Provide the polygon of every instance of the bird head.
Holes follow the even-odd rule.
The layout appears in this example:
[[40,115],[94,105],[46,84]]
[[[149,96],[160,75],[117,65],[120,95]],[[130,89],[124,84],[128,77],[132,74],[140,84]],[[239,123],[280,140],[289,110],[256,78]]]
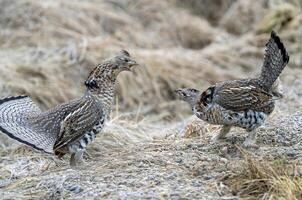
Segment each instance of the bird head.
[[181,100],[188,102],[191,106],[194,106],[195,102],[196,102],[197,98],[200,94],[200,91],[196,89],[190,88],[181,88],[174,91],[177,93]]
[[108,80],[115,81],[119,73],[123,71],[131,71],[132,67],[139,64],[137,64],[137,63],[130,55],[126,50],[122,50],[119,52],[114,56],[110,58],[105,60],[102,64],[100,64],[92,70],[89,76],[85,82],[86,87],[91,88],[99,88],[101,82],[104,81]]

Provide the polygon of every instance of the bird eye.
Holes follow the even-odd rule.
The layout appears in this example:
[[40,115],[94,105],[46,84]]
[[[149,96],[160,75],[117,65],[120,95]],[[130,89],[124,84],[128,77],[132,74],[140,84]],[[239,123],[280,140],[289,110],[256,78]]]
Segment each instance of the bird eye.
[[206,90],[206,95],[211,95],[212,91],[209,89]]
[[121,58],[121,60],[125,62],[129,62],[130,60],[127,58]]

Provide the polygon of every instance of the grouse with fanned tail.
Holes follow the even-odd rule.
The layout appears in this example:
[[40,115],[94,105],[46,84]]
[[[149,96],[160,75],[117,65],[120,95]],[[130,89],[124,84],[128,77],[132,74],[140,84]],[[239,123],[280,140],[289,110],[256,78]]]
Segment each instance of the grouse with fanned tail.
[[224,125],[223,126],[219,134],[212,139],[216,140],[224,138],[231,128],[233,126],[241,127],[250,132],[243,145],[247,147],[255,145],[256,132],[256,128],[262,125],[266,119],[268,115],[270,115],[274,109],[276,100],[281,98],[282,94],[277,90],[278,78],[280,74],[289,61],[289,56],[278,35],[272,30],[271,37],[266,45],[264,60],[262,67],[261,74],[258,78],[236,80],[230,81],[219,82],[209,88],[203,92],[190,88],[177,89],[176,91],[182,99],[190,104],[194,112],[197,117],[212,124]]
[[109,113],[115,92],[115,85],[118,74],[122,71],[131,71],[131,67],[137,64],[127,51],[123,50],[115,56],[106,60],[101,64],[94,68],[85,82],[86,90],[83,96],[66,103],[59,105],[52,109],[42,112],[39,108],[29,97],[25,96],[11,97],[0,100],[0,130],[10,137],[39,150],[49,153],[54,153],[60,157],[67,153],[71,153],[70,165],[76,165],[82,161],[83,153],[88,145],[95,139],[97,133],[101,131]]

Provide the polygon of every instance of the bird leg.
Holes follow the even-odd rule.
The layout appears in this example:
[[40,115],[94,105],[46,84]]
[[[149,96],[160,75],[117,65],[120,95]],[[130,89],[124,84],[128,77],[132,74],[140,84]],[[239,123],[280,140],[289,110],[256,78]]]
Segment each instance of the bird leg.
[[61,158],[67,153],[59,152],[57,153],[56,154],[59,159],[63,159]]
[[81,163],[83,163],[83,153],[84,151],[82,150],[80,150],[76,152],[71,154],[70,162],[70,166],[77,166]]
[[256,139],[257,133],[255,129],[253,130],[249,132],[248,131],[248,135],[245,140],[243,144],[243,146],[247,148],[251,147],[255,147],[257,146],[256,143]]
[[229,133],[230,130],[232,126],[228,125],[223,125],[219,133],[213,137],[212,136],[212,141],[216,142],[217,141],[225,138],[226,134]]

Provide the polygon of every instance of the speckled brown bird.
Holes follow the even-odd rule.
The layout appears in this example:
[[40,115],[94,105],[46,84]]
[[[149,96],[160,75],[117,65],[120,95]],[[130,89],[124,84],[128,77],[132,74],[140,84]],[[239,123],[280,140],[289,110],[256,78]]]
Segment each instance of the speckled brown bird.
[[213,138],[213,140],[223,139],[233,126],[244,128],[249,134],[243,145],[247,147],[255,145],[256,132],[256,128],[262,125],[266,119],[268,115],[270,115],[274,109],[276,100],[281,98],[282,94],[277,90],[278,78],[280,74],[289,61],[289,56],[284,46],[279,37],[273,30],[270,38],[266,45],[264,60],[260,76],[256,78],[219,82],[209,88],[203,92],[190,88],[177,89],[176,91],[180,97],[191,105],[193,111],[197,117],[212,124],[223,125],[219,134]]
[[123,50],[111,58],[107,59],[101,64],[94,68],[85,82],[86,90],[83,96],[66,103],[57,106],[47,111],[43,112],[38,107],[29,97],[25,96],[11,97],[0,100],[0,130],[10,137],[39,150],[49,153],[54,153],[60,157],[67,153],[71,153],[70,165],[78,165],[82,160],[83,153],[88,145],[94,140],[96,136],[102,129],[110,111],[115,92],[116,79],[119,73],[123,71],[131,71],[131,67],[137,64],[127,51]]

